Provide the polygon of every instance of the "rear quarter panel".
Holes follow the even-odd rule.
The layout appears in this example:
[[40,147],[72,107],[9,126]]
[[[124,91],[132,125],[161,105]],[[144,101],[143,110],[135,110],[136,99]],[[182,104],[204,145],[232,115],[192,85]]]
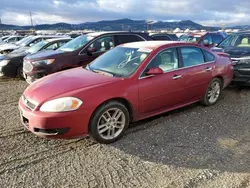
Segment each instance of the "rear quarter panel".
[[217,55],[216,53],[216,66],[215,70],[213,74],[213,77],[222,77],[223,79],[223,85],[224,89],[227,85],[229,85],[233,78],[233,66],[230,58],[223,55]]

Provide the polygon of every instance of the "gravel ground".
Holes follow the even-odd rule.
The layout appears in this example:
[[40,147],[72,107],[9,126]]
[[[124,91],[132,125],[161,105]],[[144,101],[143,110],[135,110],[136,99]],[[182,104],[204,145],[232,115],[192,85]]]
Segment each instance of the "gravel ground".
[[0,80],[0,151],[1,155],[0,162],[0,187],[87,187],[106,188],[139,187],[167,188],[178,187],[189,188],[193,187],[216,188],[239,188],[250,187],[250,89],[226,89],[219,103],[212,107],[203,107],[197,104],[168,113],[133,124],[121,140],[111,145],[102,145],[95,143],[88,138],[72,140],[50,140],[39,138],[25,130],[20,123],[17,102],[23,91],[27,86],[24,81],[16,80]]

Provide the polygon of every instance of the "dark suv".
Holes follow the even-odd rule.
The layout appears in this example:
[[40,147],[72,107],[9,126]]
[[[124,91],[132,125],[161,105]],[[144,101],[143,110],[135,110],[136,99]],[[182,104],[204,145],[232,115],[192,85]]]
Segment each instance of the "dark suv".
[[229,36],[216,47],[211,49],[214,51],[228,53],[231,57],[234,69],[234,77],[233,82],[242,85],[246,85],[250,86],[250,31],[248,32],[243,32],[235,33]]
[[24,77],[28,83],[30,83],[42,77],[53,73],[71,68],[82,66],[85,66],[99,56],[114,47],[121,44],[131,42],[151,40],[153,39],[146,33],[124,32],[96,32],[80,36],[74,39],[67,43],[57,50],[53,51],[41,52],[28,56],[24,58],[23,69]]
[[183,35],[179,38],[179,41],[189,42],[196,43],[209,47],[211,47],[215,46],[221,42],[221,41],[227,37],[227,34],[223,32],[203,32],[201,33],[191,33]]

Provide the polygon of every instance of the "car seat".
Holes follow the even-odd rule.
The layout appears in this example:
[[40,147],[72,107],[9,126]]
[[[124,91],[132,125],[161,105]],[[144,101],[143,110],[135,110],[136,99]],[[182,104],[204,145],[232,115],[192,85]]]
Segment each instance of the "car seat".
[[250,47],[249,40],[248,38],[243,38],[240,45],[237,46],[239,47]]

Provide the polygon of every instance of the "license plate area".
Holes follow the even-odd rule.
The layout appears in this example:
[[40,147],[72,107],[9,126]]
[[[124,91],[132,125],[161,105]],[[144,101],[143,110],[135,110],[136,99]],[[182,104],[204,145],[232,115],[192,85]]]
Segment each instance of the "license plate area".
[[23,113],[20,109],[20,116],[22,124],[26,127],[29,127],[29,121],[24,115],[23,117]]

